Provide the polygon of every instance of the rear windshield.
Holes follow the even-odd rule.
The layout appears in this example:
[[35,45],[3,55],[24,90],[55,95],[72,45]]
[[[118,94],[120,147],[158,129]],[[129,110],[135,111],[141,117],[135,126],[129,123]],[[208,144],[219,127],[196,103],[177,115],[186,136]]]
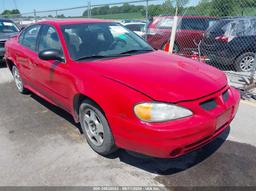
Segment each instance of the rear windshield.
[[0,33],[14,33],[19,31],[19,30],[16,25],[12,22],[8,21],[0,21]]
[[171,29],[173,24],[173,18],[162,18],[157,25],[157,28],[164,29]]
[[[206,30],[214,24],[217,20],[218,19],[210,18],[179,18],[178,29],[185,30],[195,30],[204,31]],[[171,29],[173,24],[173,18],[168,18],[164,17],[158,22],[157,27],[157,28],[164,29]]]

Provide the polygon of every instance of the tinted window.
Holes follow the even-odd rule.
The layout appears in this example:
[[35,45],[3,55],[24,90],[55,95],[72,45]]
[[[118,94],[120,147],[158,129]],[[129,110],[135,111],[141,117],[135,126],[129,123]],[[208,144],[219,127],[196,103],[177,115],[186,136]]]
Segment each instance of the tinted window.
[[173,18],[162,18],[158,24],[157,27],[158,28],[168,29],[172,28],[173,22]]
[[45,25],[47,26],[44,26],[43,30],[40,37],[38,49],[39,52],[45,50],[54,49],[59,50],[59,52],[63,54],[61,43],[57,32],[56,31],[54,27]]
[[141,24],[129,24],[131,25],[126,25],[126,29],[127,28],[132,31],[144,31],[144,29],[145,25]]
[[35,25],[30,27],[25,31],[24,31],[20,37],[20,38],[19,42],[24,46],[34,51],[36,50],[36,42],[37,38],[41,25]]
[[135,34],[131,32],[121,25],[116,23],[83,23],[79,24],[62,25],[62,32],[66,42],[68,49],[70,55],[72,59],[76,60],[83,57],[98,56],[104,56],[121,55],[122,52],[133,50],[152,50],[152,48],[142,39]]
[[256,34],[256,18],[251,19],[241,18],[242,19],[237,19],[229,23],[228,26],[226,33],[228,33],[225,35],[236,36],[255,36]]
[[201,18],[183,18],[181,22],[181,24],[180,29],[185,30],[198,30],[203,31],[207,30],[210,26],[214,24],[215,20],[214,19],[210,19],[206,18],[207,19]]
[[213,26],[209,28],[208,32],[213,33],[219,34],[223,34],[225,33],[227,28],[227,24],[230,23],[230,20],[221,20],[217,22],[213,25]]
[[14,33],[19,31],[19,30],[16,25],[12,22],[8,21],[0,21],[0,33]]

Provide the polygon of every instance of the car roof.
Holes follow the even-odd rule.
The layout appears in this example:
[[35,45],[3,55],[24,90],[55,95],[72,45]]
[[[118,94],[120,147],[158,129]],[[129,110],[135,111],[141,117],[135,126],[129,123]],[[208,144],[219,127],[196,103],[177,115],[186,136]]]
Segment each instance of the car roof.
[[221,19],[225,20],[229,20],[242,19],[256,19],[256,16],[229,16],[225,17],[221,17]]
[[89,23],[94,23],[111,22],[115,22],[111,20],[97,19],[78,18],[74,18],[72,19],[57,19],[45,20],[37,22],[39,24],[50,24],[63,25],[72,24]]
[[146,23],[140,22],[131,22],[129,23],[125,23],[123,24],[124,26],[134,24],[132,25],[137,24],[142,25],[140,24],[146,25]]
[[0,18],[0,22],[4,22],[2,21],[9,22],[15,22],[11,20],[12,19]]
[[[179,15],[176,17],[181,18],[211,18],[216,19],[219,17],[209,16],[204,16],[190,15],[185,15],[183,16]],[[173,15],[159,15],[161,16],[156,16],[153,18],[164,17],[169,18],[167,17],[172,18],[175,16]]]

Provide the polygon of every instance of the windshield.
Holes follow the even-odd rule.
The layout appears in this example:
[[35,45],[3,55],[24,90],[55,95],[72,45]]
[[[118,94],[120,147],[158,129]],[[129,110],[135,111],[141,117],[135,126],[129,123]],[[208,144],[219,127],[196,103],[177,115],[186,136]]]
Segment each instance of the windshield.
[[12,22],[8,21],[0,21],[0,33],[14,33],[19,31],[19,30],[16,25]]
[[83,23],[79,24],[73,24],[65,25],[61,26],[62,32],[64,36],[67,46],[70,55],[73,60],[82,60],[83,58],[87,58],[92,57],[96,59],[98,58],[115,56],[125,56],[125,53],[130,54],[144,53],[144,51],[152,51],[153,49],[141,38],[121,25],[117,23]]

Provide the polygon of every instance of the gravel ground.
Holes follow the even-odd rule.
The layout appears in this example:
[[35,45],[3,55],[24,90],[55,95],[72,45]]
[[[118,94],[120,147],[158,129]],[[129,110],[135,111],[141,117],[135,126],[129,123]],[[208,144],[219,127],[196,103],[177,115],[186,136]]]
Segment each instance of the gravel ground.
[[252,103],[242,101],[237,116],[229,128],[215,140],[203,148],[178,159],[160,159],[138,156],[122,150],[109,158],[105,158],[98,155],[90,149],[83,137],[79,131],[79,126],[74,123],[70,115],[62,110],[51,105],[40,98],[32,94],[24,95],[20,95],[16,90],[9,71],[5,68],[0,68],[0,186],[105,186],[160,186],[163,188],[171,186],[256,186],[256,122],[254,119],[256,115],[256,105]]

